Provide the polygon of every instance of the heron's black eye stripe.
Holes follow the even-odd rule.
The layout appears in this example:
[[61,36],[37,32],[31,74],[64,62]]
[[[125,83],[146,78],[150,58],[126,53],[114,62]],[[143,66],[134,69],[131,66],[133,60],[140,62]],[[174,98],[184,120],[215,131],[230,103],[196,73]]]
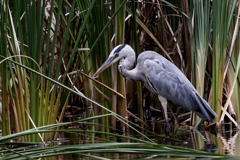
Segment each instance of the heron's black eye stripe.
[[124,44],[120,46],[113,52],[115,53],[119,53],[126,45],[127,44]]

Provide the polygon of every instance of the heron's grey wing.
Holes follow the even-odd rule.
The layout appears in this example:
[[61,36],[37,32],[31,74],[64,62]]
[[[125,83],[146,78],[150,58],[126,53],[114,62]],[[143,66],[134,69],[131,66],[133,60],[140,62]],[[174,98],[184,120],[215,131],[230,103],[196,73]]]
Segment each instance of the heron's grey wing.
[[150,89],[151,86],[151,91],[155,91],[155,93],[159,94],[164,97],[176,104],[180,105],[183,103],[183,99],[186,99],[187,93],[191,91],[191,83],[189,88],[189,86],[188,86],[190,82],[188,81],[180,70],[176,69],[177,67],[170,62],[168,61],[156,59],[148,59],[144,61],[145,72],[146,80]]
[[216,115],[215,113],[207,103],[204,99],[201,98],[195,89],[190,82],[182,72],[173,64],[164,58],[163,57],[159,57],[155,59],[148,59],[144,61],[144,65],[143,65],[145,70],[146,82],[145,82],[150,90],[164,97],[169,100],[173,103],[177,105],[180,105],[196,112],[203,120],[212,121],[212,120]]

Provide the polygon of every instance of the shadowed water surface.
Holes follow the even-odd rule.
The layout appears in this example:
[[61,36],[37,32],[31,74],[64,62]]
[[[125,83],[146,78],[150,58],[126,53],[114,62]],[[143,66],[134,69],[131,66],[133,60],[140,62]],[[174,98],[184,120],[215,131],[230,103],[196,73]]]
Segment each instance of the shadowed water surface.
[[[208,131],[198,130],[193,127],[184,126],[180,126],[172,127],[172,131],[169,136],[170,138],[182,141],[183,142],[178,142],[157,136],[155,134],[162,136],[165,136],[165,126],[161,123],[155,122],[157,123],[152,123],[152,129],[153,133],[144,132],[145,135],[158,144],[162,144],[178,146],[214,153],[233,155],[240,156],[240,140],[239,131],[235,130],[231,130],[231,123],[225,123],[223,129],[215,133],[211,133]],[[61,142],[61,145],[74,144],[81,144],[92,143],[94,140],[94,143],[101,142],[100,140],[88,138],[87,134],[79,136],[73,135],[68,135],[61,133],[58,141]],[[108,154],[105,155],[97,153],[94,155],[99,156],[108,157],[114,159],[124,158],[125,159],[133,159],[146,157],[146,155]],[[141,136],[140,136],[134,131],[129,130],[126,134],[141,139],[145,139]],[[109,137],[109,139],[120,142],[130,142],[130,140],[122,139],[124,138]],[[176,158],[178,157],[173,157],[169,156],[168,158]],[[69,154],[67,157],[71,159]],[[164,158],[162,157],[156,157],[154,158]],[[77,128],[72,126],[71,128]],[[95,136],[98,137],[97,133]],[[74,157],[71,158],[74,159]]]

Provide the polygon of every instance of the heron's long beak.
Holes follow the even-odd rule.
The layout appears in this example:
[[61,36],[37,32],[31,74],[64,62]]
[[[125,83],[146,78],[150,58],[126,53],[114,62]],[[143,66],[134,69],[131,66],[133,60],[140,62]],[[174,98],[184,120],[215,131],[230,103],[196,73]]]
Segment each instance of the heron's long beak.
[[95,77],[101,73],[103,71],[110,66],[111,66],[112,63],[114,59],[113,57],[109,57],[100,67],[94,74],[93,77]]

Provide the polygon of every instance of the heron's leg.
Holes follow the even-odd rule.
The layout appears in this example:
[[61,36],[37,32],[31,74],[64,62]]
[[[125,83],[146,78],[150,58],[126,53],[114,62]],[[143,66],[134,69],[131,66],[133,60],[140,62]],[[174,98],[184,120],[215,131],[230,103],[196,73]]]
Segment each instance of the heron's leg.
[[169,132],[170,130],[170,125],[168,120],[167,109],[167,99],[159,95],[158,94],[158,99],[159,99],[163,109],[166,122],[166,131]]

